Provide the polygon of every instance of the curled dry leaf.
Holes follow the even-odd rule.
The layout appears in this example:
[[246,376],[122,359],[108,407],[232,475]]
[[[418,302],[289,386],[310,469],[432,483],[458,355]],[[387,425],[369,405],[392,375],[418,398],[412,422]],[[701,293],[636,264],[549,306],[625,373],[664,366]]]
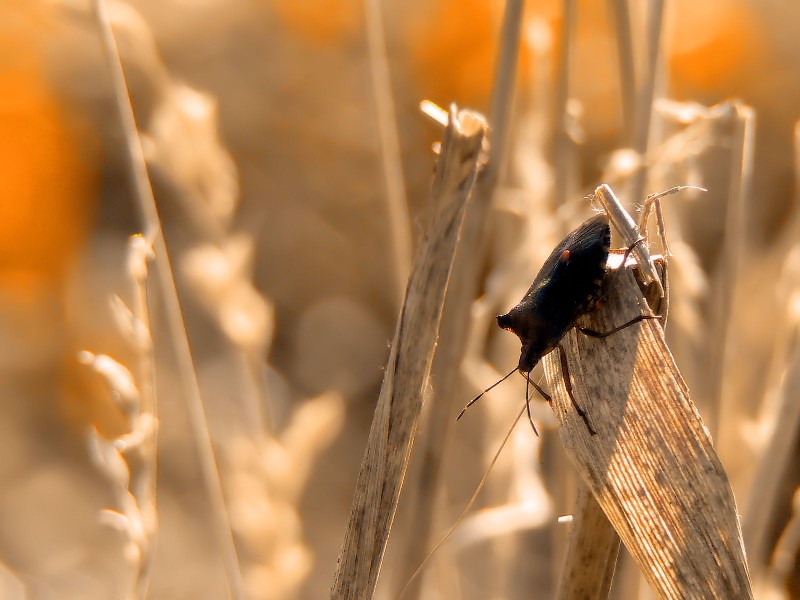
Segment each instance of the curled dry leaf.
[[[545,357],[545,369],[553,391],[553,407],[560,424],[560,435],[570,458],[659,598],[672,600],[695,598],[740,599],[753,598],[734,496],[726,474],[713,447],[710,435],[690,398],[688,390],[665,343],[662,328],[656,321],[647,321],[625,329],[605,339],[593,339],[573,329],[564,340],[574,400],[582,407],[597,434],[592,436],[568,396],[558,351]],[[630,270],[617,270],[608,275],[609,301],[580,324],[598,331],[607,331],[648,309]]]

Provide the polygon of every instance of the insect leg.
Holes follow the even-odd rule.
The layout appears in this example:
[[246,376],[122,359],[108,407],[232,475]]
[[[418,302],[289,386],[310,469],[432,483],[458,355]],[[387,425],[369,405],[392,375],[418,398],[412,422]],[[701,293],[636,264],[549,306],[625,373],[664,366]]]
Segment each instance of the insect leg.
[[527,379],[529,384],[533,386],[542,397],[544,399],[549,403],[551,403],[552,399],[550,395],[543,390],[537,383],[529,378],[530,372],[525,373],[520,371],[520,374]]
[[600,332],[584,327],[576,326],[577,330],[586,335],[595,338],[602,339],[607,337],[641,321],[645,320],[656,319],[660,320],[662,317],[659,315],[640,315],[635,318],[607,332]]
[[529,384],[532,383],[530,379],[530,374],[528,373],[525,375],[526,379],[526,406],[528,419],[531,426],[536,436],[539,437],[539,434],[537,429],[532,418],[530,403]]
[[584,422],[591,435],[596,435],[596,430],[592,427],[584,410],[579,406],[574,397],[569,373],[569,369],[565,350],[561,344],[559,344],[558,349],[560,358],[562,373],[566,390],[575,409]]
[[625,265],[628,257],[635,247],[642,243],[644,243],[648,240],[643,236],[641,236],[625,249],[625,251],[623,256],[622,265]]

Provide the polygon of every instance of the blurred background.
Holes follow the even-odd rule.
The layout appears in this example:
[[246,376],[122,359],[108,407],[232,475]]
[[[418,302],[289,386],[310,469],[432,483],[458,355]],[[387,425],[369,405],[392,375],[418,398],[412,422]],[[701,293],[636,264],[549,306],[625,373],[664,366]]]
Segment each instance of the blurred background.
[[[422,232],[440,128],[418,110],[421,99],[490,113],[505,3],[498,0],[199,0],[137,0],[108,6],[179,296],[201,395],[194,394],[168,282],[146,258],[155,235],[143,218],[115,90],[98,20],[89,1],[1,0],[0,49],[0,598],[229,598],[323,598],[328,593],[415,243]],[[774,0],[528,1],[525,8],[506,152],[480,244],[469,252],[469,293],[444,305],[465,322],[443,333],[415,450],[379,584],[379,598],[395,598],[428,550],[454,524],[520,409],[522,382],[511,379],[454,424],[460,406],[517,363],[519,342],[493,325],[494,317],[517,303],[555,242],[591,214],[586,194],[607,181],[632,210],[648,194],[686,183],[708,188],[664,199],[671,277],[670,346],[714,439],[736,495],[757,598],[800,598],[799,403],[800,248],[797,179],[800,168],[800,5]],[[525,422],[516,427],[474,508],[422,572],[407,598],[549,598],[555,595],[568,528],[556,521],[574,502],[575,475],[564,457],[547,404],[537,402],[533,411],[543,433],[536,439]],[[614,598],[655,597],[623,554],[614,580]]]

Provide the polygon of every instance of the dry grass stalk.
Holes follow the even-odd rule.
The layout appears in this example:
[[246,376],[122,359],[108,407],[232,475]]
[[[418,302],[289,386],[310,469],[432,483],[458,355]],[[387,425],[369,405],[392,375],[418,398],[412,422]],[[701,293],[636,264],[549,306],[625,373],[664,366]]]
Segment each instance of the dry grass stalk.
[[610,4],[613,20],[613,26],[616,43],[617,56],[620,81],[620,89],[623,132],[622,142],[626,145],[632,144],[634,116],[636,95],[636,87],[633,45],[630,12],[627,0],[613,0]]
[[573,179],[570,170],[573,154],[573,143],[570,137],[568,124],[569,78],[569,71],[572,37],[575,27],[577,9],[575,0],[564,0],[563,5],[562,25],[560,33],[560,43],[558,54],[557,78],[554,101],[555,128],[553,133],[555,174],[553,190],[555,207],[563,206],[570,196],[570,184]]
[[[608,598],[619,552],[620,538],[584,482],[578,482],[578,489],[565,559],[558,592],[558,598]],[[624,245],[630,247],[642,239],[642,231],[646,231],[648,213],[652,207],[650,196],[637,226],[608,185],[604,184],[595,189],[595,197],[610,216],[615,229],[620,233]],[[666,276],[667,262],[658,258],[661,274],[657,272],[656,263],[649,253],[646,243],[637,243],[633,251],[637,264],[645,264],[650,268],[638,271],[639,276],[654,283],[648,287],[648,306],[662,317],[662,323],[666,322],[668,307],[668,282]],[[659,232],[662,244],[666,250],[667,245],[659,210]],[[621,263],[622,256],[611,256],[609,262]],[[655,195],[652,202],[657,202]]]
[[796,457],[797,433],[800,429],[800,405],[797,401],[797,391],[800,387],[800,371],[797,367],[797,352],[793,359],[792,370],[781,394],[784,401],[768,446],[763,453],[764,458],[754,479],[743,524],[743,529],[753,569],[753,578],[757,591],[766,593],[766,589],[779,589],[785,586],[797,556],[800,516],[798,492],[795,492],[794,510],[791,521],[785,528],[773,555],[771,557],[773,525],[776,513],[784,499],[786,478]]
[[113,397],[128,420],[130,431],[109,440],[94,429],[90,431],[90,443],[93,459],[111,482],[116,500],[116,507],[103,510],[103,520],[123,533],[127,540],[125,555],[134,568],[135,575],[130,597],[144,599],[148,592],[155,539],[158,528],[158,517],[156,507],[156,465],[157,431],[156,399],[154,392],[154,358],[150,332],[146,285],[147,273],[147,261],[152,259],[152,248],[142,236],[133,236],[130,243],[128,269],[136,290],[134,308],[130,309],[117,295],[112,300],[119,327],[137,352],[139,359],[135,374],[110,357],[85,351],[80,354],[80,360],[105,378]]
[[581,483],[575,505],[564,569],[557,596],[558,600],[568,600],[576,598],[587,600],[607,598],[610,590],[620,545],[620,539],[590,491],[585,484]]
[[138,133],[134,113],[108,8],[104,0],[93,0],[93,6],[102,40],[103,50],[112,81],[117,108],[125,139],[136,201],[144,221],[145,237],[151,240],[157,259],[154,263],[163,296],[169,329],[179,365],[180,372],[208,497],[213,509],[213,524],[221,550],[229,592],[233,598],[244,598],[244,590],[240,568],[210,437],[198,381],[185,328],[176,286],[152,188],[148,175],[141,138]]
[[761,459],[754,475],[744,511],[743,532],[750,559],[753,579],[757,588],[765,579],[774,578],[768,574],[774,531],[774,521],[785,499],[785,484],[797,460],[797,442],[800,431],[800,404],[797,400],[800,393],[800,343],[796,322],[789,324],[793,331],[789,343],[791,353],[786,360],[784,371],[776,376],[782,381],[776,393],[777,397],[775,412],[762,418],[757,428],[769,428],[768,441],[760,454]]
[[792,499],[792,517],[782,532],[775,545],[775,549],[771,558],[770,567],[766,575],[763,590],[759,590],[759,598],[765,600],[782,600],[788,597],[787,590],[790,584],[789,582],[796,567],[798,554],[800,553],[800,487],[794,491]]
[[654,282],[658,288],[660,294],[664,295],[664,291],[658,274],[649,256],[646,244],[639,242],[643,239],[638,227],[628,212],[624,209],[612,190],[608,185],[602,184],[596,188],[594,195],[599,201],[609,216],[616,230],[622,234],[622,239],[624,247],[633,247],[631,253],[636,257],[638,264],[642,265],[641,269],[644,280],[648,283]]
[[[731,320],[733,299],[745,245],[746,207],[752,191],[753,163],[755,147],[755,133],[756,117],[754,109],[739,102],[729,104],[727,117],[731,131],[730,148],[730,176],[725,218],[724,247],[721,256],[721,262],[713,282],[712,334],[716,341],[716,351],[711,354],[710,377],[712,384],[711,406],[717,409],[717,414],[712,415],[709,422],[712,433],[729,436],[730,443],[739,444],[735,425],[726,423],[727,418],[737,418],[746,411],[740,409],[739,403],[750,402],[751,398],[739,398],[736,394],[724,394],[724,381],[726,374],[726,348],[735,325]],[[726,439],[719,439],[722,448],[726,443]]]
[[386,46],[384,21],[380,0],[365,0],[364,4],[371,79],[376,111],[384,179],[386,187],[386,197],[398,303],[402,298],[405,284],[409,275],[411,255],[411,230],[402,165],[401,154]]
[[[600,341],[573,330],[563,340],[575,402],[583,408],[597,434],[592,436],[573,405],[564,385],[564,375],[556,352],[545,358],[545,369],[553,391],[553,408],[559,423],[562,442],[573,463],[659,598],[668,599],[711,598],[752,598],[736,506],[725,471],[717,457],[710,438],[667,347],[660,324],[648,320]],[[608,274],[608,302],[599,310],[584,319],[582,325],[604,332],[648,309],[631,270],[615,270]]]
[[636,105],[635,118],[632,129],[632,147],[638,156],[642,158],[639,168],[635,171],[623,195],[627,201],[635,201],[645,196],[644,190],[648,175],[647,161],[643,158],[647,156],[650,138],[653,108],[653,100],[655,96],[661,51],[662,27],[664,8],[664,0],[656,0],[647,4],[645,39],[646,49],[646,63],[639,87],[639,91]]
[[[416,486],[410,521],[415,524],[413,535],[408,536],[405,554],[405,570],[401,570],[394,583],[397,591],[406,584],[410,570],[416,568],[427,554],[431,543],[431,528],[436,510],[436,497],[439,492],[440,472],[446,448],[452,437],[454,398],[450,391],[454,388],[467,345],[470,328],[470,312],[476,292],[480,257],[485,251],[486,222],[500,175],[505,166],[517,69],[524,3],[519,0],[510,0],[506,3],[501,34],[501,45],[497,59],[490,116],[491,138],[489,161],[479,173],[475,191],[470,199],[461,229],[459,249],[454,262],[441,324],[441,337],[448,342],[438,347],[434,358],[433,369],[437,399],[430,406],[425,428],[419,441],[421,456],[425,457]],[[419,583],[415,583],[409,598],[420,591]]]
[[226,446],[225,479],[232,523],[241,557],[244,581],[248,600],[274,600],[298,597],[300,588],[312,568],[313,555],[305,540],[302,516],[298,508],[308,477],[320,455],[341,430],[345,415],[344,400],[338,393],[330,392],[296,405],[287,424],[280,432],[255,441],[243,436],[234,439]]
[[448,126],[445,131],[431,194],[434,216],[414,261],[382,388],[357,482],[353,503],[331,592],[331,598],[359,599],[372,597],[388,539],[411,449],[436,342],[443,301],[457,244],[464,207],[476,177],[481,144],[486,130],[485,120],[479,115],[468,111],[457,112],[452,106]]

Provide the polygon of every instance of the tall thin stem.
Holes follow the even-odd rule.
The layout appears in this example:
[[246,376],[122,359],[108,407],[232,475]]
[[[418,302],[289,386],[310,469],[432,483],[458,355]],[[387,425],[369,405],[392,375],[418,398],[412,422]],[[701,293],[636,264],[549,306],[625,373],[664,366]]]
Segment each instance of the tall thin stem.
[[93,5],[102,39],[103,48],[112,81],[118,113],[124,134],[135,198],[144,224],[146,237],[152,242],[156,257],[154,263],[162,293],[171,338],[175,351],[188,408],[207,494],[212,507],[212,521],[222,552],[230,597],[237,599],[244,599],[244,588],[237,554],[206,419],[205,412],[168,253],[138,131],[119,52],[105,0],[95,0]]
[[570,189],[568,185],[570,158],[571,154],[570,149],[571,143],[567,129],[567,107],[569,98],[570,60],[571,39],[576,17],[576,0],[563,0],[562,25],[560,39],[554,112],[555,116],[555,123],[553,155],[555,178],[553,189],[555,207],[560,207],[565,203],[570,193]]
[[365,10],[368,51],[381,152],[393,256],[397,306],[401,304],[410,270],[411,258],[411,230],[406,193],[403,175],[400,148],[386,45],[384,24],[380,0],[365,0]]

